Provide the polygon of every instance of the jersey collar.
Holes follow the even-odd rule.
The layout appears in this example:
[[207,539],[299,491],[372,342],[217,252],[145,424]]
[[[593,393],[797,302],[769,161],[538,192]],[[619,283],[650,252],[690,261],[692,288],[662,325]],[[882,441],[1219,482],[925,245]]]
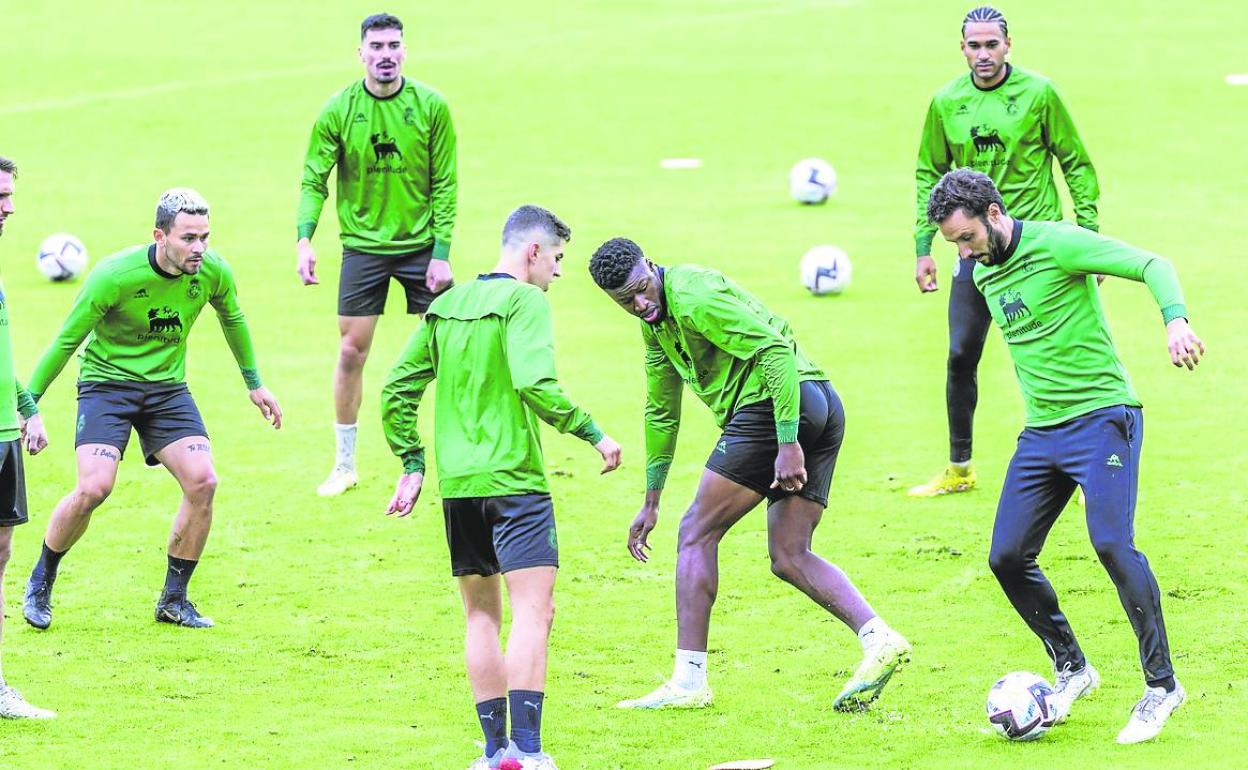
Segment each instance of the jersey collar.
[[401,80],[400,87],[393,93],[388,96],[378,96],[369,90],[366,81],[362,79],[360,82],[365,93],[375,100],[380,101],[387,101],[395,98],[403,91],[406,85],[406,79],[402,75],[400,79]]
[[495,272],[491,273],[478,274],[477,280],[486,280],[507,279],[516,280],[515,276],[504,272]]
[[157,245],[154,243],[148,247],[148,262],[154,272],[163,277],[169,279],[176,279],[182,276],[179,274],[172,274],[167,272],[160,267],[156,258],[156,253]]
[[1023,227],[1023,221],[1014,218],[1012,228],[1011,239],[1005,251],[1004,257],[1006,261],[1014,254],[1019,244]]
[[978,90],[982,92],[989,92],[997,90],[1007,83],[1013,71],[1012,65],[1008,63],[1006,65],[1006,73],[1000,82],[992,86],[984,88],[979,86],[975,83],[973,75],[968,75],[971,79],[972,85]]

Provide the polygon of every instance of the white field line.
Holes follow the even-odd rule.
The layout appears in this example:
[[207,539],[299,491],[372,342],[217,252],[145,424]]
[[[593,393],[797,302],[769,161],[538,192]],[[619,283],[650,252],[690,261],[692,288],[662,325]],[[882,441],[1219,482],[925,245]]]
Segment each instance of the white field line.
[[1226,82],[1230,85],[1248,85],[1248,73],[1244,73],[1242,74],[1228,74],[1226,77]]

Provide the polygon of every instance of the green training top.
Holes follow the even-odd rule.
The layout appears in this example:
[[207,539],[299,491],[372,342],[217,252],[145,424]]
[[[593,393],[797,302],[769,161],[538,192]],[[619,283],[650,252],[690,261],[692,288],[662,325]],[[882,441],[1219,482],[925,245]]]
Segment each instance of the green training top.
[[313,236],[328,194],[327,180],[331,169],[337,166],[336,200],[343,246],[368,254],[399,255],[433,246],[433,258],[448,259],[457,204],[456,137],[447,103],[440,94],[425,84],[405,79],[399,91],[390,97],[378,98],[368,92],[362,79],[330,97],[314,124],[305,161],[297,219],[298,238]]
[[968,167],[988,175],[999,189],[1008,214],[1019,219],[1057,221],[1062,219],[1061,205],[1052,170],[1052,157],[1058,159],[1073,199],[1076,222],[1087,229],[1098,230],[1097,205],[1099,190],[1095,170],[1069,113],[1049,78],[1009,65],[1006,78],[992,89],[977,88],[969,73],[953,80],[934,95],[929,107],[919,146],[917,166],[917,220],[915,234],[917,256],[929,255],[936,228],[926,218],[930,191],[945,173],[955,168]]
[[417,412],[426,387],[437,377],[434,411],[434,429],[439,482],[443,498],[483,497],[548,492],[538,419],[595,445],[604,437],[588,413],[569,402],[556,379],[550,306],[542,289],[497,272],[448,290],[431,303],[422,326],[413,334],[381,391],[383,430],[394,453],[402,458],[405,474],[425,471],[424,449],[417,431]]
[[186,337],[204,305],[211,303],[248,389],[261,387],[251,337],[237,298],[233,272],[213,248],[206,251],[198,274],[171,275],[161,270],[156,261],[156,244],[136,246],[106,257],[90,272],[60,332],[39,361],[28,385],[34,399],[41,397],[85,338],[86,345],[80,357],[79,381],[112,381],[178,383],[185,381]]
[[1170,261],[1117,240],[1100,235],[1068,223],[1016,221],[1006,261],[998,266],[975,265],[974,281],[984,295],[993,318],[1005,336],[1024,398],[1028,428],[1055,425],[1111,405],[1140,406],[1128,375],[1116,352],[1101,302],[1095,274],[1110,275],[1146,283],[1160,309],[1165,322],[1187,315],[1177,275]]
[[800,352],[788,322],[770,312],[762,303],[716,270],[689,265],[661,269],[665,318],[655,325],[641,320],[647,383],[645,422],[647,489],[662,489],[674,454],[680,419],[683,380],[711,410],[721,428],[739,408],[769,399],[773,401],[778,442],[796,442],[800,412],[800,382],[826,379],[826,375]]
[[0,441],[6,442],[18,439],[21,435],[18,414],[27,419],[38,412],[33,399],[16,378],[12,352],[8,313],[7,300],[2,284],[0,284]]

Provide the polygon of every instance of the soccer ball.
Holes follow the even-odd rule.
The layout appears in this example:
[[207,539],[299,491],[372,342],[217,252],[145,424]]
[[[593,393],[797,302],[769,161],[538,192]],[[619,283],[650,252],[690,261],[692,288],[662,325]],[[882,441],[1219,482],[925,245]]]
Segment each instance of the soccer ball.
[[791,197],[804,204],[823,204],[836,190],[836,174],[832,166],[821,158],[808,158],[800,161],[793,166],[789,174],[789,186]]
[[800,265],[801,279],[804,286],[815,295],[839,294],[848,287],[852,274],[852,265],[848,256],[842,249],[831,245],[821,245],[811,249],[802,257]]
[[1049,699],[1053,696],[1053,690],[1045,679],[1036,674],[1027,672],[1014,672],[1003,677],[994,684],[988,695],[986,709],[988,719],[996,731],[1007,739],[1015,741],[1029,741],[1041,737],[1054,725],[1057,715]]
[[70,280],[81,274],[86,268],[88,260],[88,253],[82,242],[75,236],[61,233],[49,236],[41,243],[37,259],[37,265],[41,273],[51,280],[57,282]]

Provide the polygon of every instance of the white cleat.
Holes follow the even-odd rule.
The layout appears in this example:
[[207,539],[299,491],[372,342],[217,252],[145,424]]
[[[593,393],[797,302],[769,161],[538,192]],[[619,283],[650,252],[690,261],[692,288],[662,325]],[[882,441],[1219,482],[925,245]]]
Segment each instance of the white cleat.
[[355,471],[341,466],[336,466],[327,479],[317,489],[318,496],[325,497],[334,497],[342,495],[348,490],[358,485],[358,478]]
[[1053,692],[1049,702],[1056,716],[1054,724],[1060,724],[1066,720],[1075,701],[1094,692],[1100,685],[1100,674],[1088,663],[1080,671],[1074,672],[1068,670],[1056,671]]
[[466,770],[498,770],[504,756],[505,748],[500,748],[495,753],[493,757],[486,756],[484,753],[475,760]]
[[1186,691],[1176,679],[1174,691],[1167,692],[1161,687],[1146,687],[1144,695],[1136,705],[1126,726],[1121,730],[1116,739],[1118,744],[1132,744],[1151,740],[1160,733],[1171,713],[1181,706],[1185,701]]
[[840,711],[861,711],[866,709],[879,695],[892,676],[910,660],[911,648],[908,642],[897,632],[887,629],[877,633],[878,639],[868,643],[862,661],[852,677],[847,682],[833,703],[833,709]]
[[521,770],[558,770],[557,766],[550,755],[543,752],[542,753],[526,755],[520,759],[520,766]]
[[689,709],[704,708],[712,705],[713,695],[709,685],[697,690],[687,690],[677,686],[670,681],[666,681],[659,687],[650,693],[638,699],[620,701],[616,708],[627,709]]
[[0,718],[17,719],[50,719],[56,717],[56,713],[50,710],[35,707],[29,703],[14,689],[6,685],[0,685]]

